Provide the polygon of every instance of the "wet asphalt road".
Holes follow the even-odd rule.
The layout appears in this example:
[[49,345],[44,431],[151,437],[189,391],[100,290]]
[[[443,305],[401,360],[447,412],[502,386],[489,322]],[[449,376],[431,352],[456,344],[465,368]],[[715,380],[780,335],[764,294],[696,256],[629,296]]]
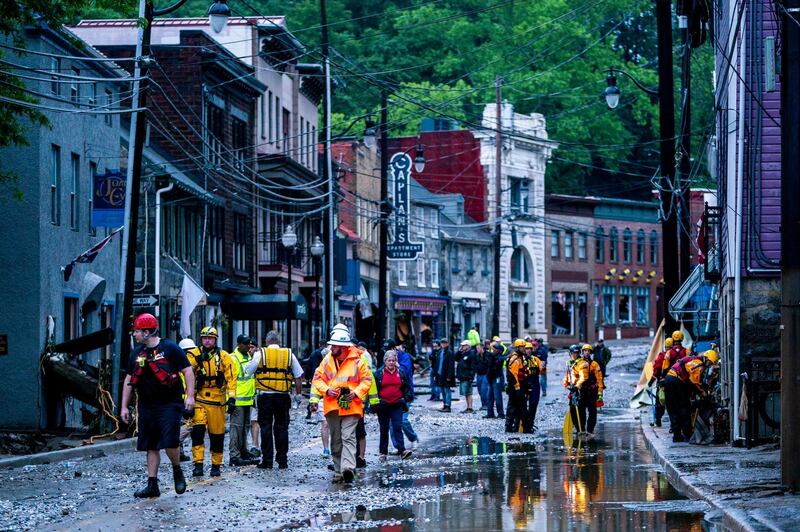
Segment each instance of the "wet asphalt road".
[[[191,480],[188,493],[177,497],[171,487],[171,472],[163,464],[160,472],[161,498],[142,502],[132,498],[132,492],[144,482],[143,454],[128,452],[100,458],[37,466],[0,472],[0,529],[90,530],[227,529],[263,530],[274,529],[423,530],[623,530],[638,529],[673,530],[702,530],[709,525],[703,521],[704,505],[680,498],[657,466],[653,465],[633,413],[625,408],[638,374],[634,367],[646,348],[642,343],[617,348],[611,364],[605,411],[601,416],[596,437],[566,450],[559,430],[567,406],[559,385],[565,354],[551,356],[549,394],[540,404],[536,435],[504,434],[502,420],[485,420],[478,414],[441,414],[434,409],[440,405],[419,397],[410,417],[421,437],[421,447],[412,460],[402,462],[394,456],[385,466],[377,463],[377,421],[368,417],[368,467],[352,486],[331,485],[331,475],[320,456],[319,426],[305,423],[303,410],[292,411],[289,469],[264,471],[253,468],[224,468],[222,478]],[[461,412],[464,402],[454,402],[454,412]]]

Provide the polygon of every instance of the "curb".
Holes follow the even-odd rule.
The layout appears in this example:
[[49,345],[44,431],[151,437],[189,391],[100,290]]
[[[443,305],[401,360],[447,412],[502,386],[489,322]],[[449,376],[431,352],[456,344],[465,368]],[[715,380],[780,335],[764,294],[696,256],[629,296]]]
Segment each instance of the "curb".
[[134,449],[136,440],[133,438],[128,438],[117,441],[98,443],[79,447],[34,454],[18,456],[11,458],[0,459],[0,469],[11,469],[29,465],[37,465],[54,463],[77,458],[94,458],[106,456],[110,453],[116,453]]
[[696,475],[680,471],[670,459],[665,457],[662,451],[664,441],[646,421],[646,417],[641,415],[640,420],[642,430],[646,444],[655,462],[662,466],[669,481],[681,494],[695,500],[704,500],[715,510],[721,513],[723,517],[722,525],[727,529],[737,532],[760,532],[763,528],[754,526],[752,518],[743,510],[731,507],[730,502],[723,499],[713,490],[705,487],[703,481]]

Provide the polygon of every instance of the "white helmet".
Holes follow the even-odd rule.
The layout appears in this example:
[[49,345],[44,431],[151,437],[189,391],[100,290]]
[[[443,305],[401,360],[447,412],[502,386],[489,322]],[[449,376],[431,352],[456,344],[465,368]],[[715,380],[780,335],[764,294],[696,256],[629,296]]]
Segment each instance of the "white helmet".
[[181,349],[185,350],[189,349],[193,349],[197,347],[194,342],[191,338],[184,338],[178,344]]
[[347,332],[349,335],[349,328],[343,323],[337,323],[337,324],[333,326],[332,331],[341,330]]
[[352,341],[348,330],[346,326],[342,325],[341,327],[338,325],[332,329],[328,343],[328,345],[349,346],[353,346]]

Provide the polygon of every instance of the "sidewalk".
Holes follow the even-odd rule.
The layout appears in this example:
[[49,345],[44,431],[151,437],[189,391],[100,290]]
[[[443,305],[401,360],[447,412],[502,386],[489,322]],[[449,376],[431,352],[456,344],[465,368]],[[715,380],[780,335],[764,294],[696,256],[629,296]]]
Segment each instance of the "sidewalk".
[[797,530],[800,519],[800,494],[785,494],[780,485],[780,465],[779,450],[776,445],[766,445],[751,449],[735,448],[728,445],[710,446],[696,446],[685,443],[673,443],[668,424],[661,428],[649,427],[649,418],[643,413],[641,420],[644,437],[655,461],[662,465],[671,483],[686,496],[695,499],[703,499],[721,514],[721,524],[728,529],[738,531],[758,531]]

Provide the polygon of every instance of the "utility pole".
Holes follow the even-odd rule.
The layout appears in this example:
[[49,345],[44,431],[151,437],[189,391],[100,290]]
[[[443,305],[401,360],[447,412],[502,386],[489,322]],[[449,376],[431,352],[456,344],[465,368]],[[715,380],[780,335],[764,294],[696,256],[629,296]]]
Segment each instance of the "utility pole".
[[501,92],[502,78],[498,75],[495,82],[496,88],[496,120],[495,143],[495,204],[494,245],[494,279],[492,336],[500,336],[500,308],[501,300],[500,296],[501,286],[501,247],[502,225],[502,208],[501,204],[502,194],[502,111]]
[[660,136],[661,206],[663,213],[662,225],[664,285],[662,303],[666,330],[671,331],[677,329],[677,322],[669,315],[669,301],[677,290],[680,284],[678,232],[679,231],[678,218],[672,190],[675,184],[675,130],[674,113],[672,39],[671,8],[671,0],[656,0],[657,37],[658,47],[658,70],[659,84],[658,88]]
[[800,489],[800,398],[798,391],[800,383],[800,361],[797,356],[797,349],[800,344],[800,243],[800,207],[797,200],[800,196],[800,96],[800,20],[800,0],[783,0],[781,35],[782,50],[781,57],[781,199],[781,282],[782,286],[781,325],[781,482],[792,491]]
[[679,261],[679,281],[682,285],[689,276],[691,269],[691,244],[690,237],[692,226],[690,217],[697,213],[690,213],[690,200],[689,181],[691,170],[690,150],[691,146],[691,60],[692,45],[687,16],[679,16],[679,26],[682,46],[681,69],[681,114],[678,176],[676,180],[676,190],[679,195],[676,204],[678,221]]
[[388,199],[388,133],[387,129],[388,117],[388,95],[386,89],[381,89],[380,132],[380,224],[379,235],[380,241],[379,246],[379,299],[377,321],[377,335],[378,349],[382,349],[382,345],[386,338],[387,315],[388,269],[388,258],[387,254],[389,210]]
[[331,84],[329,50],[329,38],[326,8],[326,0],[320,0],[321,28],[321,48],[324,65],[325,88],[324,99],[323,127],[325,132],[324,151],[323,179],[327,181],[328,207],[326,214],[326,222],[323,223],[327,254],[325,258],[324,278],[325,300],[325,312],[323,322],[323,334],[328,335],[335,321],[334,306],[334,280],[333,275],[335,243],[335,213],[336,203],[334,195],[334,178],[332,169],[331,146]]

